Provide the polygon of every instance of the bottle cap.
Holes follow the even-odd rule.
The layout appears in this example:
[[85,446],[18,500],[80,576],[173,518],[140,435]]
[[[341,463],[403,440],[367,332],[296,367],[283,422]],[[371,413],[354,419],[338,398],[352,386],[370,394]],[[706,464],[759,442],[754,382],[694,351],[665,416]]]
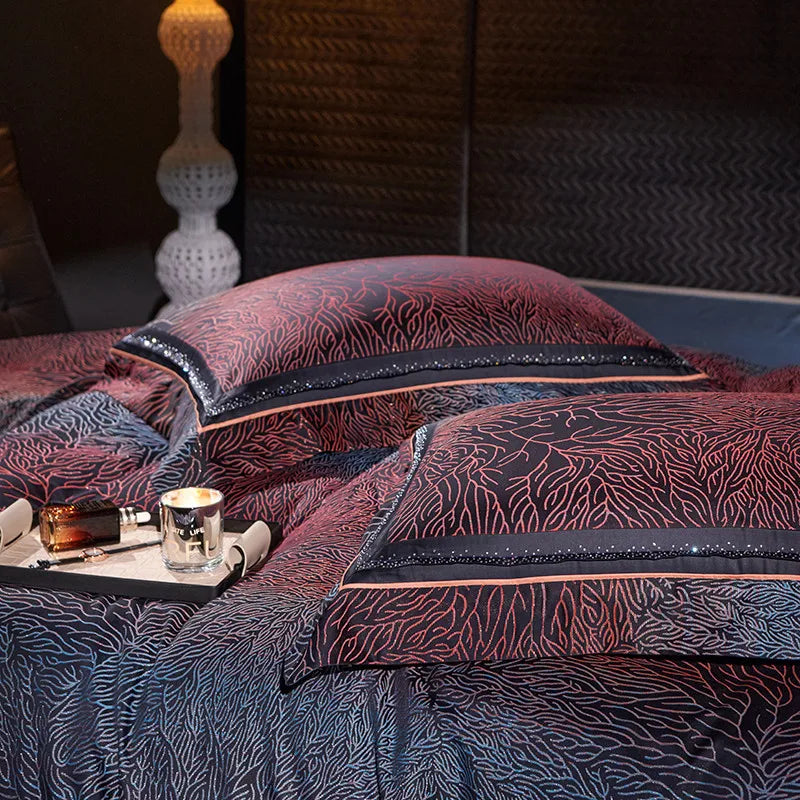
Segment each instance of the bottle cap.
[[140,525],[147,524],[151,519],[150,513],[145,511],[137,511],[132,507],[119,508],[120,524],[120,533],[128,533],[134,530]]

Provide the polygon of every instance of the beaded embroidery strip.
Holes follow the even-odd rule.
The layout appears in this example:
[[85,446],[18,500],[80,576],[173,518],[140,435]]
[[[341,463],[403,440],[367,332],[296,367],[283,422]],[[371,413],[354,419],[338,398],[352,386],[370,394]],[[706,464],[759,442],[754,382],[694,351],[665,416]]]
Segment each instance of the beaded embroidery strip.
[[[119,350],[150,359],[173,370],[185,380],[202,407],[203,424],[233,419],[242,411],[253,412],[266,409],[273,405],[300,403],[308,393],[342,390],[375,381],[386,381],[409,378],[424,372],[439,373],[432,383],[445,380],[444,372],[463,373],[470,370],[522,369],[534,379],[540,374],[527,371],[537,367],[564,378],[587,377],[586,368],[604,370],[600,373],[615,377],[617,373],[607,369],[617,366],[622,380],[634,369],[669,370],[669,374],[699,375],[685,360],[666,349],[610,345],[512,345],[501,347],[473,347],[400,353],[304,368],[252,381],[223,394],[216,379],[206,365],[201,353],[164,329],[164,323],[155,323],[124,338],[117,346]],[[496,375],[486,374],[486,380],[497,380]]]
[[[646,572],[664,569],[660,562],[667,560],[686,560],[683,566],[696,573],[716,572],[721,559],[771,561],[800,564],[800,542],[795,542],[797,531],[732,528],[690,529],[595,530],[472,536],[441,536],[401,542],[386,547],[358,565],[359,572],[347,578],[352,583],[382,583],[391,571],[391,581],[419,580],[421,572],[440,580],[454,580],[479,574],[485,577],[516,577],[520,575],[557,574],[568,564],[570,573],[595,571],[591,564],[601,564],[604,572]],[[796,566],[764,570],[763,565],[757,571],[797,573]],[[617,562],[616,568],[609,562]]]

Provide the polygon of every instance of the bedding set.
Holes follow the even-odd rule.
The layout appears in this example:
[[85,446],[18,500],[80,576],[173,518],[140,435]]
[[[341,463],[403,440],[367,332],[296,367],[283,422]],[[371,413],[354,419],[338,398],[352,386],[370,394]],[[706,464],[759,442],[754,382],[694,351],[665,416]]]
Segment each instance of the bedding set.
[[538,266],[491,259],[422,256],[327,265],[274,276],[224,293],[139,329],[0,341],[0,506],[26,496],[32,503],[101,497],[154,510],[161,493],[180,485],[206,484],[224,491],[228,515],[281,521],[286,537],[267,563],[206,606],[0,586],[0,798],[800,798],[800,394],[800,370],[790,367],[768,373],[724,357],[669,349],[573,282]]

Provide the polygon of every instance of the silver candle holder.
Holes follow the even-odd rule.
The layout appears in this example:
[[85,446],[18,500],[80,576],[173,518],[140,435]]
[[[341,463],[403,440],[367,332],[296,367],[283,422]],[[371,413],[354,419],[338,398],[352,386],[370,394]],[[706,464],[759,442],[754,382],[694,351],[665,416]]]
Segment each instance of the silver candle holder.
[[224,495],[216,489],[188,487],[165,492],[160,499],[160,520],[162,536],[162,557],[165,565],[172,570],[193,572],[215,569],[222,561],[223,553]]

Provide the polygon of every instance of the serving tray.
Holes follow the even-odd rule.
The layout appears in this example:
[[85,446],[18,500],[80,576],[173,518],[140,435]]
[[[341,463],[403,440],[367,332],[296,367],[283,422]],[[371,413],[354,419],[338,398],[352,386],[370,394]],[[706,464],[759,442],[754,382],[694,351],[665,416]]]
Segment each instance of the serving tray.
[[[42,548],[37,527],[9,544],[0,554],[0,583],[97,594],[205,603],[217,597],[242,576],[242,562],[238,560],[230,567],[228,563],[230,548],[254,522],[226,518],[225,525],[223,562],[212,571],[187,573],[170,571],[163,565],[160,545],[115,554],[100,562],[82,562],[43,569],[30,568],[40,560],[64,559],[81,554],[85,548],[53,554]],[[119,547],[159,540],[160,534],[155,525],[144,525],[123,537]],[[272,547],[280,539],[280,526],[276,523],[267,522]]]

